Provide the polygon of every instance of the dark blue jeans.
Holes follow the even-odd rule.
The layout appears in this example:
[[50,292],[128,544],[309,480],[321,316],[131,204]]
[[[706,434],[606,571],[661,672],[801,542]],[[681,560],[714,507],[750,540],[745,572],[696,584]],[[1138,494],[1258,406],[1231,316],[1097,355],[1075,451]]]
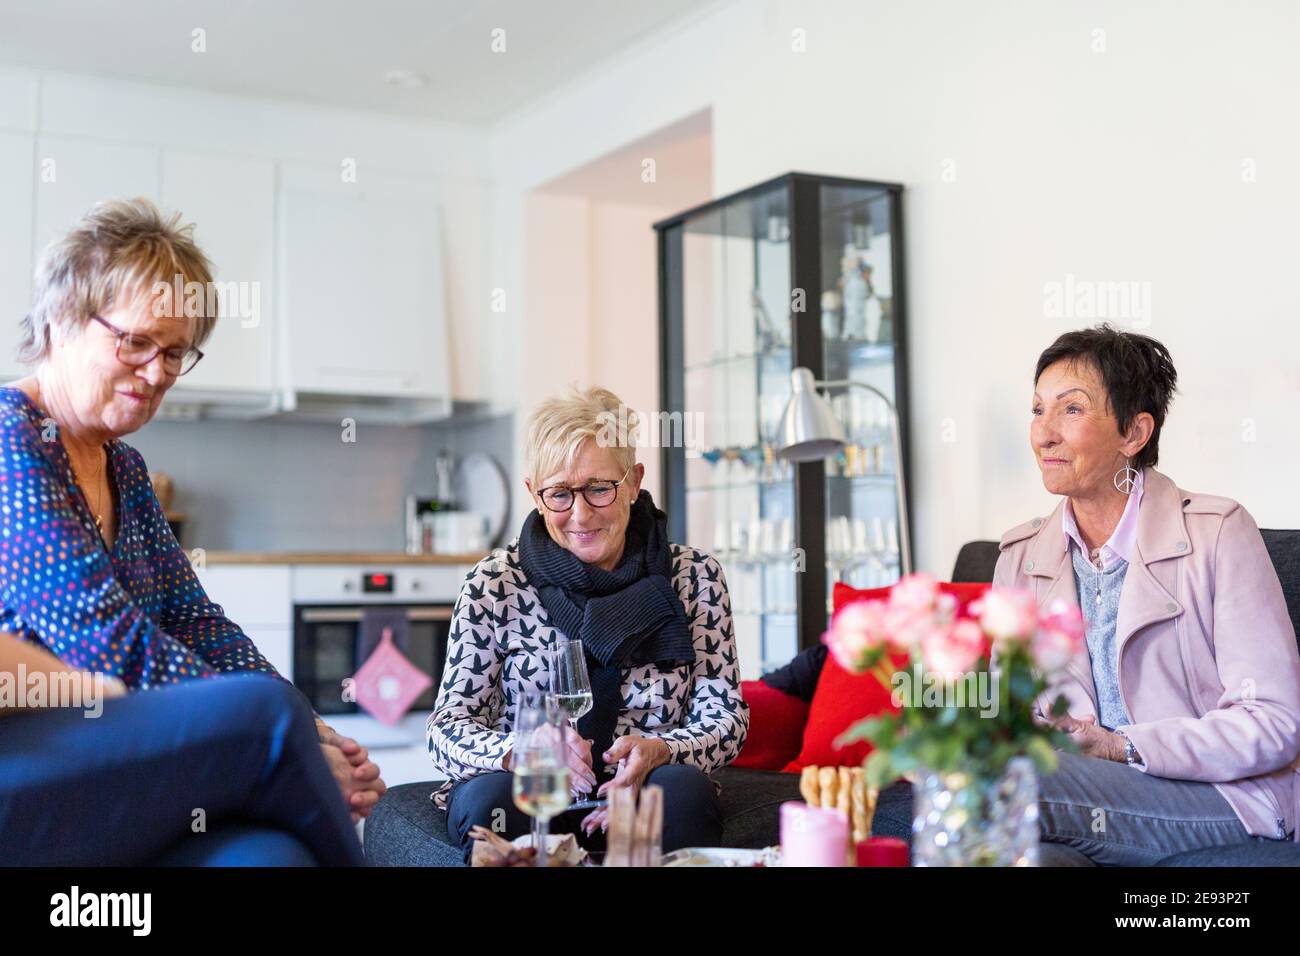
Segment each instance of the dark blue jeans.
[[[720,846],[723,827],[722,812],[716,791],[710,779],[697,768],[682,764],[666,764],[652,770],[645,783],[663,787],[664,809],[662,849],[665,853],[682,847]],[[448,811],[448,834],[461,845],[465,861],[469,862],[474,842],[467,834],[476,825],[480,825],[509,840],[530,832],[531,819],[515,807],[511,794],[512,774],[508,772],[489,772],[472,777],[457,784],[449,794]],[[581,846],[592,852],[605,851],[605,836],[599,829],[589,837],[582,832],[581,823],[590,810],[564,812],[550,822],[550,833],[575,833]]]
[[80,708],[22,711],[0,719],[0,865],[362,865],[361,848],[345,802],[320,750],[311,712],[300,692],[280,679],[251,674],[201,680],[105,702],[100,717],[88,719]]

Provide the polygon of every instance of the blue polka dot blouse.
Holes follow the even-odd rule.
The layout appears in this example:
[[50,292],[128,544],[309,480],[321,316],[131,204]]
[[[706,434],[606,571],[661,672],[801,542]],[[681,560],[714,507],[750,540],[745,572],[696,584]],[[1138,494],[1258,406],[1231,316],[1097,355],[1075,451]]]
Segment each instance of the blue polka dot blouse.
[[76,482],[57,428],[21,390],[0,387],[0,629],[42,645],[71,666],[120,677],[130,689],[142,689],[231,672],[260,671],[279,676],[246,635],[207,596],[167,522],[139,451],[116,439],[107,445],[108,472],[115,499],[118,531],[111,553],[97,530],[91,511]]

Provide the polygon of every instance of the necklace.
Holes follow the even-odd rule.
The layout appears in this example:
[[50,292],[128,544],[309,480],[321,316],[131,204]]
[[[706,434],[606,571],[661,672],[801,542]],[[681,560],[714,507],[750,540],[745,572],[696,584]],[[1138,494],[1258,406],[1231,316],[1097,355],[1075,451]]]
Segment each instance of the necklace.
[[[103,515],[102,482],[106,475],[107,465],[107,458],[105,453],[104,461],[94,484],[96,495],[96,502],[92,510],[96,529],[103,536]],[[83,495],[89,504],[89,498],[85,494],[86,485],[78,473],[76,468],[71,466],[71,455],[69,461],[74,477],[83,490]]]

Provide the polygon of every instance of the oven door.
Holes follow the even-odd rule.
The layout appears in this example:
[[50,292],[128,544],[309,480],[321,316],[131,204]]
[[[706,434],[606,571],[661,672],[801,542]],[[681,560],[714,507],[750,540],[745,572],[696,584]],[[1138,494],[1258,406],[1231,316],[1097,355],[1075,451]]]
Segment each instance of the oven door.
[[[294,605],[293,683],[306,694],[315,710],[322,716],[358,713],[357,703],[344,700],[344,681],[354,676],[361,663],[357,657],[364,608],[354,605]],[[440,684],[453,607],[449,605],[403,605],[408,623],[407,647],[401,649],[414,665],[429,675],[434,684],[412,703],[412,710],[432,710]],[[390,610],[393,605],[381,605]]]

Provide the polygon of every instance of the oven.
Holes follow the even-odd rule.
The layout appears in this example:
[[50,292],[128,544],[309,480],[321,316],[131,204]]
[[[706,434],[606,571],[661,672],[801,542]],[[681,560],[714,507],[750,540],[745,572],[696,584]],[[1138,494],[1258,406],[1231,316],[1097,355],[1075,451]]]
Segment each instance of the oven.
[[375,645],[374,621],[369,629],[364,626],[370,608],[380,609],[387,618],[401,623],[394,636],[398,647],[415,666],[429,675],[434,684],[412,703],[411,711],[432,711],[440,684],[458,579],[440,582],[438,573],[447,569],[416,566],[392,569],[356,568],[295,568],[293,619],[292,680],[322,717],[362,713],[346,691],[345,682],[354,675]]

